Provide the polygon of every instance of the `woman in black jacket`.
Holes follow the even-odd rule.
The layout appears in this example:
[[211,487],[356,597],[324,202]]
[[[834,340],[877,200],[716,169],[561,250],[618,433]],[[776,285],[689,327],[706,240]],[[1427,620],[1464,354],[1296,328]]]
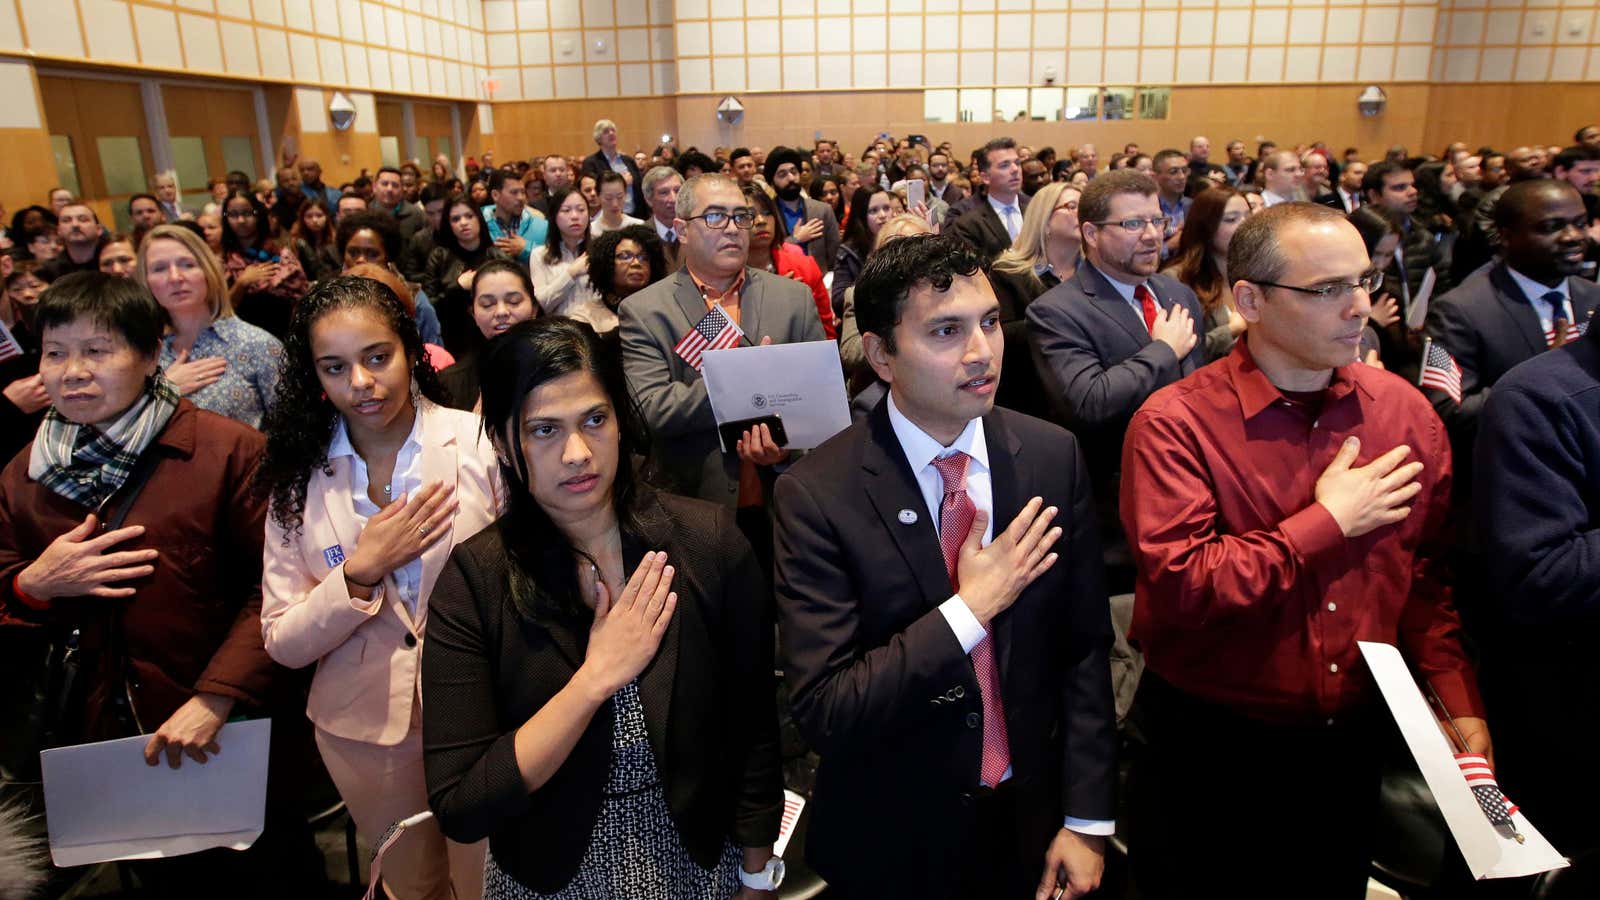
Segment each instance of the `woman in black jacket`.
[[478,206],[467,195],[458,195],[447,201],[434,237],[434,249],[430,252],[424,269],[423,286],[439,315],[443,344],[449,352],[458,357],[469,354],[478,344],[469,308],[471,299],[470,288],[474,272],[489,260],[506,258],[489,238],[486,222]]
[[730,510],[709,503],[647,491],[635,478],[630,456],[648,446],[620,366],[586,324],[556,317],[519,324],[489,345],[481,365],[484,422],[500,458],[511,506],[499,521],[454,550],[432,593],[422,676],[425,757],[430,804],[445,835],[457,841],[490,840],[484,898],[558,897],[757,898],[778,887],[783,864],[771,856],[783,803],[774,699],[771,597],[764,577]]

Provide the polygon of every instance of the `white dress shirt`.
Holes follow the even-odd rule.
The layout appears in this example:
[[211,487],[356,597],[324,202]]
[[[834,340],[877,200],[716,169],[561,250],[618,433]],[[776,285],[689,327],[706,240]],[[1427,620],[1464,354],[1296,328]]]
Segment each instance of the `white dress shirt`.
[[[981,545],[987,547],[993,540],[993,485],[982,418],[973,418],[950,445],[943,445],[905,417],[898,409],[892,393],[888,395],[887,410],[892,428],[916,480],[936,535],[939,531],[941,507],[944,494],[943,479],[932,462],[959,452],[969,455],[966,479],[966,491],[976,508],[989,514]],[[958,592],[942,603],[937,609],[949,624],[964,653],[969,654],[988,634]],[[1115,821],[1087,820],[1067,816],[1063,827],[1083,834],[1109,836],[1115,832]],[[1003,783],[1013,775],[1009,766],[1000,779]]]
[[1007,231],[1013,241],[1020,230],[1022,215],[1020,196],[1014,198],[1010,204],[1002,203],[991,195],[985,197]]
[[[341,415],[330,442],[327,455],[329,460],[343,456],[350,457],[350,476],[353,513],[364,529],[369,519],[381,510],[367,495],[370,484],[367,463],[355,449],[348,435],[346,423]],[[412,497],[422,486],[421,446],[419,432],[424,417],[418,409],[410,434],[398,452],[389,486],[391,498]],[[411,613],[415,615],[422,581],[422,561],[419,555],[392,573],[402,599]]]
[[[1508,265],[1507,271],[1539,316],[1542,330],[1547,334],[1553,333],[1554,319],[1560,317],[1575,325],[1580,324],[1573,321],[1568,279],[1563,278],[1557,286],[1551,287],[1528,278]],[[1560,293],[1559,308],[1544,299],[1544,296],[1553,291]]]

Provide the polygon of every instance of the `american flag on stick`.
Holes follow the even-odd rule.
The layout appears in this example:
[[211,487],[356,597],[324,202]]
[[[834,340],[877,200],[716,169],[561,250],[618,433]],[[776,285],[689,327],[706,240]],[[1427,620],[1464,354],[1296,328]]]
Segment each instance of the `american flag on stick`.
[[1501,790],[1485,755],[1470,753],[1455,753],[1455,757],[1476,800],[1491,823],[1498,827],[1515,830],[1516,824],[1512,816],[1520,810]]
[[1434,342],[1432,338],[1426,338],[1424,346],[1422,362],[1418,383],[1421,387],[1433,387],[1444,391],[1459,405],[1462,401],[1462,379],[1460,370],[1447,350]]
[[23,349],[4,322],[0,322],[0,362],[23,354]]
[[703,367],[703,353],[712,350],[728,349],[736,346],[743,335],[742,331],[725,312],[720,305],[713,305],[697,324],[681,339],[673,349],[678,356],[698,371]]

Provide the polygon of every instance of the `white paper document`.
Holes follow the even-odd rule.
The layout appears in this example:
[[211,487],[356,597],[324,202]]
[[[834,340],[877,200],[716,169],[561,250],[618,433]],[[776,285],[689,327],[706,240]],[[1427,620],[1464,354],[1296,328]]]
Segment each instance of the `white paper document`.
[[787,437],[787,449],[813,449],[851,424],[836,342],[827,340],[802,343],[747,347],[705,352],[702,372],[717,422],[721,424],[772,415],[780,415]]
[[1422,773],[1473,876],[1478,879],[1519,877],[1565,867],[1570,864],[1519,811],[1512,817],[1525,843],[1499,831],[1486,817],[1455,758],[1454,751],[1396,647],[1385,643],[1357,642],[1360,649],[1401,732]]
[[143,754],[149,735],[42,751],[41,758],[50,848],[55,865],[65,867],[115,860],[173,857],[219,847],[245,850],[259,837],[264,827],[270,719],[226,723],[216,738],[221,750],[202,765],[185,756],[179,769],[170,769],[163,756],[158,766],[147,766]]
[[1430,299],[1437,282],[1437,275],[1434,269],[1428,268],[1426,272],[1415,297],[1411,298],[1410,306],[1407,312],[1406,323],[1409,330],[1420,331],[1424,326]]

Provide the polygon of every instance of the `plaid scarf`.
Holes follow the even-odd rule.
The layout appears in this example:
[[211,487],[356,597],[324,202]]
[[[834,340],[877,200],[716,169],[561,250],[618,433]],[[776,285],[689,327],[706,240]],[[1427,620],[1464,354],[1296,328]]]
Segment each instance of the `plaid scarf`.
[[147,383],[146,391],[121,416],[102,429],[70,422],[53,407],[47,411],[32,446],[28,470],[29,477],[61,496],[96,509],[128,480],[139,457],[163,430],[179,403],[179,395],[173,385],[158,374]]

